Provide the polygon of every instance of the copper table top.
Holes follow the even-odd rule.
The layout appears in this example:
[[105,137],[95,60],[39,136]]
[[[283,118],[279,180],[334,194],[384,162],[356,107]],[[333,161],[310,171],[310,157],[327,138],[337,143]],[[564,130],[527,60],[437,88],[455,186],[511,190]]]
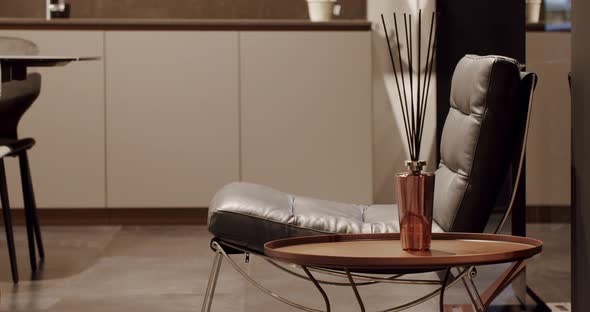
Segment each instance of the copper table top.
[[433,233],[431,249],[426,252],[415,252],[402,250],[398,233],[394,234],[366,234],[332,235],[302,237],[277,240],[265,244],[265,255],[280,261],[301,265],[329,268],[338,268],[380,270],[439,270],[444,268],[473,266],[489,264],[512,262],[527,259],[541,252],[543,242],[530,238],[504,235],[465,233]]

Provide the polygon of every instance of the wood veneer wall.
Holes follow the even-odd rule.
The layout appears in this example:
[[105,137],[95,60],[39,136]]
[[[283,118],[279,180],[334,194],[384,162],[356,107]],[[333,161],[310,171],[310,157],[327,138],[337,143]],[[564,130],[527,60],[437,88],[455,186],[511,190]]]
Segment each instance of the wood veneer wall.
[[[306,0],[236,0],[222,1],[200,0],[174,0],[158,1],[136,0],[66,0],[71,6],[71,17],[76,18],[158,18],[167,19],[182,18],[253,19],[308,19]],[[1,0],[0,5],[0,17],[36,17],[43,18],[45,14],[44,1],[38,0]],[[339,0],[342,8],[340,19],[366,19],[366,0]]]

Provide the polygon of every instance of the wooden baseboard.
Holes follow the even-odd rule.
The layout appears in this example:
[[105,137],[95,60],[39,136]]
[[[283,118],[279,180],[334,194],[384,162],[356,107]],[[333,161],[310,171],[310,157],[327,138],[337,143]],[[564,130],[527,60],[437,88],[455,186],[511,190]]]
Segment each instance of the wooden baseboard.
[[[77,209],[71,208],[67,209],[57,208],[44,208],[38,210],[38,217],[42,225],[207,225],[207,208],[83,208]],[[24,209],[12,209],[12,220],[14,225],[24,225]]]
[[571,222],[571,206],[536,206],[528,205],[527,208],[527,222],[548,223],[567,223]]

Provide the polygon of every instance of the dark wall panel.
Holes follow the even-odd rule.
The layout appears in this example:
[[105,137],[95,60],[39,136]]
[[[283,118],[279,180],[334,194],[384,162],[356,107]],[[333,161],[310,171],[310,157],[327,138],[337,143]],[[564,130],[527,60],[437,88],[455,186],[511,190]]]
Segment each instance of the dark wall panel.
[[588,40],[588,30],[590,30],[590,0],[574,0],[573,3],[572,54],[572,169],[572,196],[573,211],[572,220],[572,299],[573,311],[590,311],[590,296],[587,295],[590,288],[590,177],[589,173],[590,155],[590,129],[590,40]]
[[449,103],[451,80],[454,69],[459,60],[466,54],[472,54],[487,55],[491,54],[502,55],[514,58],[524,63],[525,59],[525,1],[505,0],[437,0],[437,10],[440,14],[439,19],[439,40],[437,60],[437,137],[439,143],[444,122],[449,109]]

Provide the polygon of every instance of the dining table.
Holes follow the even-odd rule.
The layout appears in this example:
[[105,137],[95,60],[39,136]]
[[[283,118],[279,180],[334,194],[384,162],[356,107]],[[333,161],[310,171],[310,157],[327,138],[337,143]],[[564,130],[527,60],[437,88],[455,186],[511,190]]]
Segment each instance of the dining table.
[[25,80],[27,76],[28,68],[33,67],[47,67],[64,66],[72,62],[83,61],[88,61],[99,60],[101,57],[91,56],[61,56],[39,55],[0,55],[1,82],[6,82],[14,80]]

